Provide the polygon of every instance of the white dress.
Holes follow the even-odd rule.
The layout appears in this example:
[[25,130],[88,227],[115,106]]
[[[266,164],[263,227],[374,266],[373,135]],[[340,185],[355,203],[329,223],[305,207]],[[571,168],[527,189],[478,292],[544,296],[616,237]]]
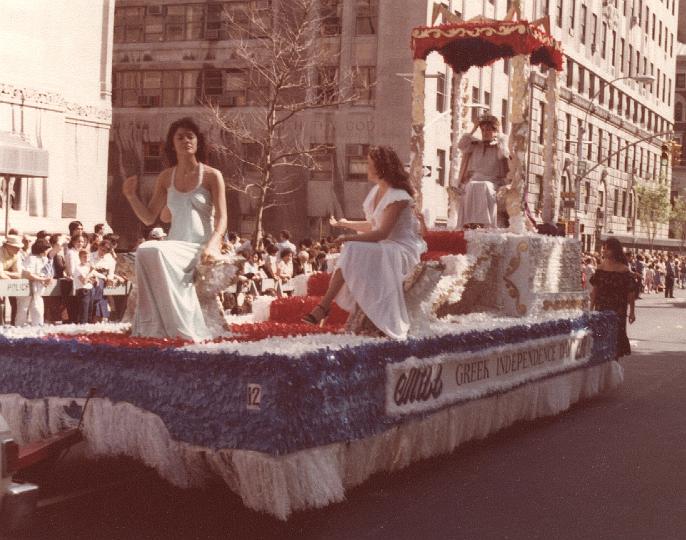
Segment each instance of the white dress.
[[175,187],[175,167],[167,194],[167,205],[172,215],[171,227],[167,240],[156,240],[145,242],[139,246],[136,252],[136,271],[137,307],[132,327],[132,336],[171,338],[183,338],[198,341],[212,337],[204,319],[193,280],[201,249],[210,237],[213,229],[213,207],[211,193],[201,185],[204,166],[200,163],[196,188],[188,192],[178,191]]
[[400,201],[410,202],[402,211],[388,238],[378,242],[349,241],[344,244],[338,261],[345,283],[336,298],[336,303],[347,311],[352,311],[357,304],[378,329],[391,338],[402,339],[406,337],[410,325],[404,297],[403,282],[420,261],[420,255],[428,249],[421,236],[419,223],[413,211],[414,201],[408,193],[401,189],[389,188],[374,209],[373,202],[379,188],[374,186],[363,203],[363,208],[366,220],[370,222],[374,231],[380,227],[383,211],[389,204]]

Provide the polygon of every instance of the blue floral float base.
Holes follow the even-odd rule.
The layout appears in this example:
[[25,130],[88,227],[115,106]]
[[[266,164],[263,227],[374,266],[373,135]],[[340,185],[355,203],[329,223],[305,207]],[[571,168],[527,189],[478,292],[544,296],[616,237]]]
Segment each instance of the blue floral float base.
[[[83,397],[95,386],[98,398],[90,406],[83,425],[92,454],[128,454],[158,469],[169,481],[182,486],[197,485],[210,476],[220,476],[251,507],[285,519],[295,510],[326,505],[344,498],[345,488],[358,484],[377,471],[398,469],[416,460],[448,452],[466,440],[486,435],[519,420],[559,413],[575,403],[621,384],[623,370],[614,360],[617,319],[612,313],[598,313],[492,330],[470,331],[408,341],[379,341],[291,356],[277,352],[250,357],[233,352],[208,353],[174,349],[136,350],[38,338],[12,339],[0,336],[0,411],[25,440],[45,435],[75,421]],[[517,374],[491,385],[486,375],[517,365]],[[564,349],[572,361],[546,365],[548,352]],[[564,339],[582,335],[588,338],[573,340],[571,353]],[[501,351],[489,358],[487,351]]]

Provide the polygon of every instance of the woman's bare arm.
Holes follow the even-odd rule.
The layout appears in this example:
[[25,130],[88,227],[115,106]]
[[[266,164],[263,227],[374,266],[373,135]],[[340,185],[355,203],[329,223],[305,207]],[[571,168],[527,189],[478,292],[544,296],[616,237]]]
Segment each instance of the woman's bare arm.
[[348,220],[344,218],[337,221],[334,217],[330,217],[330,222],[331,226],[336,227],[341,227],[363,233],[371,231],[372,229],[371,223],[363,220],[357,221]]
[[130,203],[131,207],[136,215],[146,226],[150,226],[154,224],[162,209],[166,205],[167,189],[167,180],[170,173],[168,168],[160,174],[157,178],[152,198],[147,206],[141,201],[137,194],[138,177],[134,176],[128,177],[124,182],[122,190],[124,195]]
[[382,213],[380,227],[377,229],[355,235],[344,235],[337,239],[341,242],[349,241],[376,242],[386,239],[390,234],[398,220],[401,211],[407,207],[409,201],[398,201],[388,205]]
[[221,172],[215,169],[209,169],[207,178],[212,196],[214,211],[214,228],[210,237],[201,254],[201,261],[204,262],[213,258],[213,254],[219,253],[223,236],[226,230],[227,224],[227,211],[224,179]]

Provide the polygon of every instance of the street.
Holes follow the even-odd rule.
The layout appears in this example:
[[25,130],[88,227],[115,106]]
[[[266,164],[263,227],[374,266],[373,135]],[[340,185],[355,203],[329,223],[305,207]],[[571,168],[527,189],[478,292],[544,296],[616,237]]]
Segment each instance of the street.
[[[90,463],[85,470],[66,467],[54,474],[45,487],[45,502],[26,530],[6,538],[46,539],[219,538],[379,539],[416,538],[430,539],[451,538],[565,539],[570,538],[664,539],[686,537],[686,331],[686,291],[677,289],[677,299],[669,300],[654,294],[637,301],[637,322],[628,328],[634,354],[623,362],[626,381],[618,390],[581,404],[558,416],[516,425],[487,439],[469,443],[452,454],[419,463],[392,475],[380,475],[348,493],[348,501],[322,509],[295,514],[286,524],[244,508],[237,496],[220,487],[204,490],[178,490],[161,481],[151,472],[114,459],[106,468]],[[65,481],[75,496],[64,500],[55,486]]]

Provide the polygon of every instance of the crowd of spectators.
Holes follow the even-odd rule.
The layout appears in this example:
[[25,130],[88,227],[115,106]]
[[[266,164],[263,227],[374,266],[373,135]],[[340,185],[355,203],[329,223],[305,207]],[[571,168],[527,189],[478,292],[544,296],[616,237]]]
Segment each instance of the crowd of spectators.
[[[69,223],[69,233],[40,231],[34,236],[23,234],[11,228],[0,246],[0,279],[29,279],[32,295],[5,298],[11,306],[11,325],[41,325],[45,323],[81,323],[117,320],[123,316],[126,306],[126,298],[103,296],[105,287],[123,284],[127,279],[115,274],[119,237],[105,224],[97,224],[92,233],[85,232],[80,221]],[[275,296],[288,295],[293,291],[293,281],[298,275],[332,271],[340,247],[331,236],[317,240],[306,238],[294,243],[288,230],[281,230],[278,235],[266,234],[256,247],[247,239],[234,232],[227,233],[222,244],[222,254],[242,257],[245,261],[235,286],[222,293],[221,299],[226,311],[232,314],[250,313],[254,297],[261,295]],[[643,252],[630,253],[628,262],[637,282],[640,294],[662,294],[666,297],[673,297],[674,287],[686,288],[686,257],[664,252]],[[601,259],[597,253],[585,253],[582,262],[582,282],[586,288]],[[166,234],[162,228],[156,226],[144,237],[140,237],[134,247],[146,240],[164,240]],[[62,295],[42,296],[43,291],[59,279]]]
[[[85,323],[121,319],[126,308],[126,298],[103,296],[105,288],[123,283],[127,279],[116,274],[118,238],[105,223],[96,225],[92,233],[85,232],[81,221],[72,221],[69,226],[69,233],[40,231],[34,236],[22,234],[16,229],[10,229],[0,248],[0,279],[28,279],[32,293],[28,296],[14,296],[4,299],[11,305],[9,321],[12,325],[41,325],[47,323]],[[256,247],[248,240],[232,232],[226,233],[222,247],[223,254],[239,256],[245,259],[237,284],[222,294],[222,302],[228,313],[239,314],[250,312],[253,298],[259,295],[281,296],[290,294],[293,289],[292,282],[297,275],[330,270],[339,249],[332,236],[318,241],[304,239],[296,246],[291,240],[288,230],[281,230],[276,237],[267,233]],[[146,240],[164,240],[166,234],[162,228],[156,227],[138,239],[133,249]],[[59,280],[61,295],[43,295],[50,286]]]
[[[645,251],[628,254],[628,265],[633,274],[638,286],[639,294],[663,294],[667,298],[674,298],[674,287],[686,289],[686,256],[680,256],[672,253],[659,251],[650,252]],[[583,258],[582,269],[582,279],[585,284],[589,283],[590,279],[600,262],[600,256],[596,254],[586,253]]]
[[241,256],[245,261],[235,290],[225,292],[222,299],[225,309],[233,314],[244,314],[250,312],[253,299],[259,295],[277,296],[291,294],[293,280],[302,274],[307,275],[317,272],[331,272],[340,247],[335,242],[333,237],[327,237],[317,241],[306,238],[294,244],[288,230],[281,230],[278,235],[266,234],[261,240],[258,246],[253,246],[250,240],[240,237],[236,232],[228,232],[221,247],[224,254]]
[[[69,233],[40,231],[34,236],[20,233],[17,229],[10,229],[0,248],[1,269],[0,279],[28,279],[32,294],[25,296],[9,297],[11,315],[10,323],[17,326],[30,325],[37,326],[46,323],[81,323],[107,321],[111,316],[114,307],[115,317],[121,317],[123,311],[116,301],[105,298],[103,294],[105,287],[123,283],[125,279],[115,274],[116,262],[116,249],[120,238],[104,224],[97,224],[92,233],[86,233],[80,220],[69,223]],[[44,295],[47,288],[59,283],[59,295]]]

